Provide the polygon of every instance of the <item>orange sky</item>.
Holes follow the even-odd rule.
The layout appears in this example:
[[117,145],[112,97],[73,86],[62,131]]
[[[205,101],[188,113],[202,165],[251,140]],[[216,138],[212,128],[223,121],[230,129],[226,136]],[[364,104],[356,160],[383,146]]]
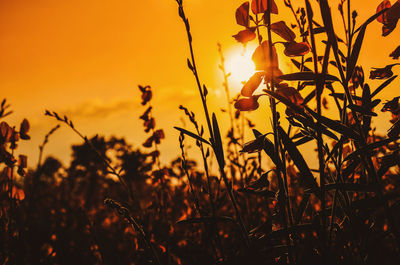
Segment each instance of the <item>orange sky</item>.
[[[82,132],[90,136],[96,134],[124,136],[133,144],[138,147],[145,138],[138,116],[145,110],[140,104],[139,84],[150,85],[155,89],[154,113],[158,122],[157,126],[165,129],[167,139],[161,147],[164,162],[168,161],[179,154],[177,148],[178,135],[171,127],[175,125],[182,126],[179,103],[189,107],[202,117],[194,80],[186,66],[188,52],[184,28],[178,17],[175,0],[122,0],[118,1],[86,0],[55,1],[51,0],[1,0],[0,8],[0,95],[7,98],[15,113],[7,120],[15,123],[25,117],[30,119],[32,140],[21,144],[21,152],[30,154],[32,166],[36,163],[39,144],[48,130],[55,126],[55,121],[43,115],[45,108],[68,115]],[[223,90],[221,86],[221,75],[217,68],[219,61],[216,42],[222,43],[228,60],[242,49],[231,36],[242,28],[235,24],[234,13],[243,0],[185,0],[185,8],[190,21],[201,79],[210,89],[211,108],[225,107]],[[369,26],[360,60],[367,76],[371,66],[382,67],[392,62],[387,55],[400,44],[399,28],[386,38],[380,37],[381,25],[375,22]],[[46,150],[65,160],[70,156],[70,143],[80,143],[79,138],[63,126],[50,141]],[[354,7],[358,5],[359,23],[374,13],[379,1],[366,1],[358,0],[352,2]],[[289,18],[293,20],[291,15],[279,0],[280,15],[272,17],[276,21]],[[390,90],[383,91],[381,95],[385,100],[399,94],[394,88],[399,86],[398,80]],[[251,116],[264,117],[257,122],[264,131],[269,118],[259,112]],[[383,115],[378,128],[384,130],[389,126],[387,115]],[[231,84],[236,93],[241,87],[237,82]],[[373,89],[378,85],[378,81],[369,81]],[[338,0],[330,2],[336,11]],[[304,2],[292,0],[295,5]],[[225,114],[219,113],[221,119]],[[234,70],[232,65],[227,66]]]

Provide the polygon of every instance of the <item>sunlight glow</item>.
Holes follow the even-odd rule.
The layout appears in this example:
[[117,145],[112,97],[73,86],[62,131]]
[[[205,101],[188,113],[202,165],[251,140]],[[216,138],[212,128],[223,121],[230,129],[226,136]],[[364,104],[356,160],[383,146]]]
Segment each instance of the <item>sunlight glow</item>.
[[252,55],[256,47],[250,46],[250,45],[244,49],[243,47],[232,49],[226,56],[226,60],[225,65],[227,73],[231,73],[229,79],[234,87],[241,87],[241,83],[248,80],[255,72],[255,66],[251,58]]

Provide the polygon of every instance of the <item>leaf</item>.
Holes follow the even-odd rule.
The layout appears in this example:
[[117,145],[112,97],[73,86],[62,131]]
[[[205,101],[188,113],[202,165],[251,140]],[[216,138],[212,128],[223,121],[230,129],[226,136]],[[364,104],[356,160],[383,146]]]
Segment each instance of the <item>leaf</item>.
[[400,119],[396,121],[391,127],[388,131],[388,137],[393,138],[398,137],[400,133]]
[[389,138],[379,141],[369,144],[363,147],[358,149],[347,156],[343,161],[343,162],[349,160],[350,160],[362,154],[366,154],[370,151],[377,148],[381,147],[390,143],[398,140],[400,137],[397,136],[393,138]]
[[[274,144],[266,137],[264,137],[263,148],[264,152],[269,156],[272,161],[277,167],[279,169],[283,168],[282,167],[282,163],[281,160],[277,154],[275,152]],[[263,134],[260,133],[260,132],[255,129],[253,129],[253,134],[254,134],[256,138]]]
[[206,144],[211,145],[210,142],[199,136],[198,135],[184,129],[179,127],[173,127],[176,129],[185,134],[189,136]]
[[214,136],[213,138],[214,140],[214,146],[213,146],[220,169],[223,170],[223,169],[225,165],[224,154],[221,136],[218,123],[214,112],[212,115],[212,124]]
[[307,42],[302,42],[298,43],[294,41],[289,42],[285,43],[284,42],[285,47],[284,54],[289,57],[302,56],[306,55],[309,51],[310,53],[310,47]]
[[[314,27],[312,31],[314,35],[317,34],[323,33],[326,32],[325,28],[323,27],[316,27],[315,29]],[[306,30],[302,35],[301,33],[301,37],[305,37],[309,35],[309,30]]]
[[397,78],[397,75],[393,76],[391,78],[387,80],[378,87],[371,95],[371,99],[375,96],[382,90],[387,86],[395,79]]
[[359,165],[361,162],[362,161],[358,158],[354,158],[347,166],[343,171],[342,169],[342,178],[345,180],[347,180],[350,175],[355,173],[356,169]]
[[299,146],[306,143],[311,141],[315,139],[314,138],[310,136],[305,136],[300,139],[294,142],[295,145],[298,146]]
[[244,144],[242,150],[238,151],[241,153],[252,153],[259,152],[264,149],[264,143],[265,135],[261,135],[261,136],[256,137],[256,139],[248,142]]
[[276,14],[278,14],[278,9],[276,4],[274,0],[257,0],[252,0],[251,7],[254,14],[258,14],[266,12],[268,9],[268,5],[269,1],[271,2],[271,10],[270,8],[271,13]]
[[296,36],[294,32],[288,27],[284,21],[278,21],[280,22],[273,23],[270,27],[272,31],[287,41],[290,42],[294,41]]
[[243,87],[241,91],[241,94],[246,97],[251,97],[256,89],[258,88],[261,83],[264,73],[262,72],[256,72],[246,83]]
[[398,46],[390,55],[391,58],[392,56],[392,59],[397,59],[395,60],[399,59],[400,55],[400,46]]
[[322,124],[331,129],[349,138],[357,140],[361,137],[360,136],[357,132],[343,124],[340,121],[332,120],[328,118],[321,115],[319,115],[310,109],[311,108],[306,107],[308,112],[316,119]]
[[336,77],[328,74],[316,74],[313,72],[306,71],[304,72],[299,72],[283,75],[278,78],[289,81],[314,81],[320,78],[322,78],[323,75],[325,75],[325,80],[328,81],[338,81],[340,80]]
[[276,93],[286,98],[292,102],[294,104],[300,107],[302,107],[301,105],[303,104],[304,100],[300,93],[294,88],[292,87],[281,87],[276,90]]
[[361,49],[361,48],[364,38],[367,25],[367,24],[361,28],[360,32],[359,32],[355,42],[349,59],[347,71],[347,80],[348,82],[351,78],[358,59]]
[[377,116],[377,114],[361,106],[353,104],[348,106],[349,108],[350,109],[365,116]]
[[306,66],[304,65],[303,64],[303,69],[301,69],[301,63],[295,60],[296,59],[291,59],[292,63],[300,70],[312,72],[312,70]]
[[304,110],[302,108],[295,104],[285,97],[275,92],[268,90],[263,90],[266,94],[278,100],[293,110],[298,114],[305,116]]
[[300,174],[306,184],[312,191],[316,196],[320,198],[320,190],[316,181],[312,173],[300,152],[283,129],[279,125],[278,129],[279,135],[284,146],[287,152],[288,152],[294,163],[300,172]]
[[249,29],[245,29],[245,30],[240,31],[235,35],[232,36],[236,39],[235,40],[245,45],[250,41],[251,41],[256,38],[256,34],[255,34],[254,30]]
[[248,27],[249,23],[249,2],[245,2],[237,9],[235,15],[237,24],[247,27]]
[[257,47],[252,56],[252,59],[255,65],[256,70],[259,70],[267,72],[272,68],[278,68],[278,58],[275,47],[272,44],[272,57],[271,59],[270,52],[270,45],[271,45],[269,41],[264,41],[262,44]]

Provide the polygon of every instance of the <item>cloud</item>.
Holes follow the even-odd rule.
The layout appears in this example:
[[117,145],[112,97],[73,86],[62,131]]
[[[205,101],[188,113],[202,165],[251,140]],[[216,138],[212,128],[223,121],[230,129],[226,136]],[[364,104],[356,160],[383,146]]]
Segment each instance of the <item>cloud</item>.
[[93,99],[82,103],[73,107],[70,107],[61,112],[68,114],[67,116],[75,117],[98,118],[103,118],[111,115],[118,114],[123,112],[130,111],[137,109],[140,105],[138,98],[133,98],[115,99],[108,101],[97,99]]

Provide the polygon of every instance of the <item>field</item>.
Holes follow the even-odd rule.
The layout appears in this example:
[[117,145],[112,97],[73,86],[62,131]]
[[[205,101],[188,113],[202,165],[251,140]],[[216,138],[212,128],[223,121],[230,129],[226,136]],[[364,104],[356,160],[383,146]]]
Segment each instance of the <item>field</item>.
[[[187,39],[187,62],[183,61],[193,78],[193,89],[201,106],[200,112],[184,101],[177,103],[185,122],[171,119],[167,121],[180,136],[175,142],[181,156],[166,163],[161,158],[166,151],[160,147],[166,140],[165,128],[160,128],[157,110],[163,107],[153,101],[156,91],[151,84],[138,85],[136,94],[141,103],[141,114],[136,123],[146,136],[145,141],[131,144],[124,137],[88,136],[72,116],[49,109],[43,109],[43,117],[55,123],[40,143],[37,163],[21,152],[19,147],[30,141],[32,128],[27,118],[13,125],[8,118],[13,115],[12,102],[8,103],[6,92],[0,106],[0,264],[7,264],[227,264],[335,264],[351,265],[400,264],[400,96],[385,98],[382,91],[396,90],[400,52],[397,23],[400,18],[400,1],[378,1],[368,20],[359,20],[356,6],[349,0],[342,0],[334,7],[326,0],[306,0],[297,8],[288,0],[254,0],[241,3],[233,15],[240,30],[232,37],[244,46],[257,45],[251,52],[251,60],[254,70],[237,95],[229,86],[234,73],[227,71],[223,45],[218,44],[219,72],[223,77],[224,102],[215,109],[212,103],[214,94],[201,77],[195,37],[185,5],[189,0],[169,0],[176,2],[176,16]],[[386,57],[387,66],[367,70],[359,60],[366,43],[365,37],[371,26],[377,24],[382,28],[379,34],[396,46],[390,55],[373,51],[371,56]],[[71,160],[67,165],[52,155],[46,155],[46,148],[61,128],[71,130],[81,142],[72,146]],[[390,123],[390,129],[383,133],[375,127],[380,122]],[[258,113],[264,117],[262,122],[252,119],[249,113]],[[291,17],[280,16],[282,7],[291,13]],[[259,123],[268,123],[268,130],[259,127]],[[385,121],[384,115],[389,113],[392,119]],[[191,157],[195,149],[199,156]]]

